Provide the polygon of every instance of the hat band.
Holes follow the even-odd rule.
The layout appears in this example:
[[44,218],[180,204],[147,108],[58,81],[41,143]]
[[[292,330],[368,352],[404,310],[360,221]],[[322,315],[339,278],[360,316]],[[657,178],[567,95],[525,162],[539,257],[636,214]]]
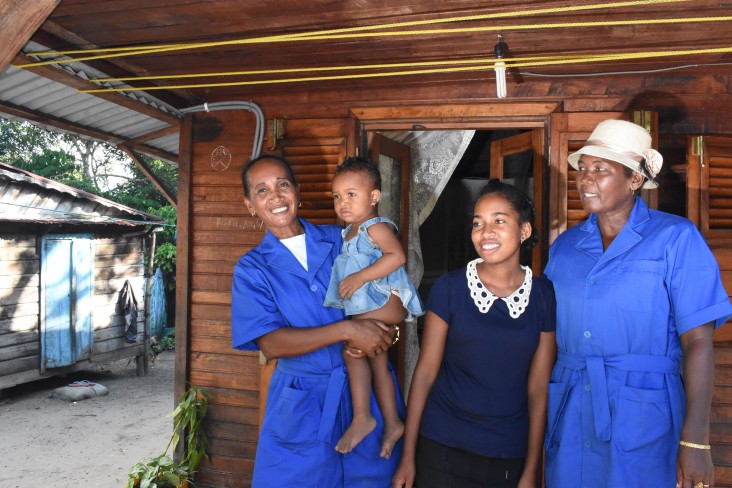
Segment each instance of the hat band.
[[629,151],[622,147],[614,144],[598,140],[587,140],[583,146],[593,146],[606,148],[611,150],[636,161],[639,163],[645,159],[644,156],[633,151]]

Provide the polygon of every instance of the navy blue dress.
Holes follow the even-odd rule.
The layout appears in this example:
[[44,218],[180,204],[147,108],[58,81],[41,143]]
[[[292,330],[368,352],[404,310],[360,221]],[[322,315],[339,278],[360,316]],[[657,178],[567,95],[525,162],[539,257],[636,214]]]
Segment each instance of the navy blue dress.
[[529,423],[527,381],[531,360],[538,346],[541,333],[555,331],[555,314],[554,295],[551,283],[546,279],[533,277],[527,308],[518,318],[512,318],[505,302],[498,298],[486,313],[481,313],[471,297],[466,276],[466,267],[441,276],[432,287],[426,307],[448,324],[448,329],[443,361],[426,403],[420,430],[421,435],[442,444],[488,457],[505,458],[520,458],[526,456]]

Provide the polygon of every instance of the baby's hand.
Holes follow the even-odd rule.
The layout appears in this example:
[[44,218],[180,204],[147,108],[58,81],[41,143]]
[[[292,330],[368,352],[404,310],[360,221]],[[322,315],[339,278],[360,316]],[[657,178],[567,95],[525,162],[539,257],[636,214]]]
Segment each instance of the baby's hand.
[[350,299],[355,291],[359,289],[363,286],[365,282],[358,277],[358,273],[355,273],[346,277],[340,282],[339,287],[339,295],[341,300],[346,299]]

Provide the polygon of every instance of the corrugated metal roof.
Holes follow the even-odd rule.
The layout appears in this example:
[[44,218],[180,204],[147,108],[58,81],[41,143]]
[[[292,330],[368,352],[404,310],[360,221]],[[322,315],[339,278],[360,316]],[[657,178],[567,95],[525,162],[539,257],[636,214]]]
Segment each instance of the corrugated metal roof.
[[128,207],[87,192],[76,189],[6,164],[0,163],[0,222],[88,224],[139,226],[161,224],[165,222],[157,216]]
[[[25,69],[9,66],[0,76],[0,107],[0,112],[5,118],[22,121],[28,119],[22,115],[9,110],[8,106],[29,111],[38,115],[33,123],[46,129],[54,131],[63,130],[50,123],[43,123],[42,117],[64,121],[107,134],[110,138],[105,141],[116,145],[156,131],[172,127],[169,123],[92,94],[84,93],[68,86]],[[169,154],[174,158],[161,158],[160,154],[151,155],[157,159],[166,159],[172,163],[177,164],[179,134],[176,132],[145,141],[145,145]],[[138,102],[175,117],[182,116],[178,110],[146,93],[131,90],[124,95]],[[85,80],[106,75],[88,66],[78,63],[72,63],[57,66],[66,73]],[[26,46],[25,51],[34,51],[45,50],[43,46],[31,42]],[[75,133],[87,138],[95,138],[87,134]],[[138,147],[139,152],[145,152],[144,149]]]

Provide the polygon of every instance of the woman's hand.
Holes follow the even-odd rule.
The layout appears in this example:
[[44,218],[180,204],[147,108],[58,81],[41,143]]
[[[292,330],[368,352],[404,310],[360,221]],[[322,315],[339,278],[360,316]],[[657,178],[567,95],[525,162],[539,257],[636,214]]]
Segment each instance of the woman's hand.
[[710,450],[700,449],[683,446],[679,446],[677,461],[677,488],[692,488],[701,481],[704,488],[710,488],[714,486],[714,470]]
[[346,353],[355,358],[366,356],[372,357],[387,351],[392,344],[396,335],[396,327],[387,325],[380,321],[372,319],[354,319],[350,321],[351,325],[346,343]]
[[414,484],[416,473],[415,463],[404,459],[402,459],[392,479],[392,488],[412,488]]

